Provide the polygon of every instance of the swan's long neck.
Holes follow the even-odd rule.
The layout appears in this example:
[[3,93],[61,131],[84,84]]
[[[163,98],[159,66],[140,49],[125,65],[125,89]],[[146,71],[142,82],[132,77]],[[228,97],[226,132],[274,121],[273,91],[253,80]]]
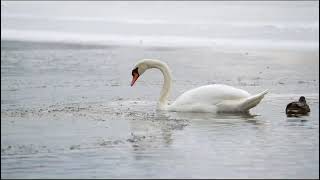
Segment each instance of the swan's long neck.
[[162,73],[164,77],[164,83],[160,94],[159,103],[158,105],[160,109],[165,108],[168,104],[168,99],[170,95],[171,90],[172,78],[170,70],[168,66],[164,63],[156,61],[156,62],[153,63],[152,68],[156,68],[160,70]]

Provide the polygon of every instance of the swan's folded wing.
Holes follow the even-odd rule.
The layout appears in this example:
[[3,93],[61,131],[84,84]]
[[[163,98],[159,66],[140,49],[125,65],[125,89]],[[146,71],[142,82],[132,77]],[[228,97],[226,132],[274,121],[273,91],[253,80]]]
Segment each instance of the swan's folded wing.
[[268,93],[268,90],[266,90],[262,92],[261,93],[237,100],[227,100],[220,102],[222,103],[217,104],[219,111],[223,112],[224,111],[228,111],[228,112],[232,111],[236,111],[245,112],[259,104],[262,99],[263,99],[264,95]]

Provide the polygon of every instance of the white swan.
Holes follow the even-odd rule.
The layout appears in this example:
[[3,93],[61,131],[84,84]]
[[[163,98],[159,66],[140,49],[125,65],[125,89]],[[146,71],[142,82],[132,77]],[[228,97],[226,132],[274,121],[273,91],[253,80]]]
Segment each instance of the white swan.
[[208,85],[199,87],[188,91],[179,96],[172,104],[168,104],[168,98],[170,94],[172,81],[171,74],[170,70],[166,63],[158,60],[150,59],[144,59],[137,62],[137,63],[132,71],[133,80],[132,78],[131,86],[133,86],[136,81],[146,70],[151,68],[155,68],[159,69],[162,73],[164,77],[164,83],[161,92],[158,104],[158,110],[177,111],[200,112],[248,112],[252,108],[256,106],[262,99],[267,92],[267,90],[255,95],[251,95],[245,91],[231,86],[219,84]]

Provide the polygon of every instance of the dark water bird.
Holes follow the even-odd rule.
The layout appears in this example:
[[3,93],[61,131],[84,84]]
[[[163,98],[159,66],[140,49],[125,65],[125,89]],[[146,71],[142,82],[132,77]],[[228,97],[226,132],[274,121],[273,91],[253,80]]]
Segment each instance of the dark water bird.
[[306,100],[304,96],[302,96],[300,97],[298,102],[292,102],[288,104],[286,108],[286,112],[287,116],[296,116],[307,115],[310,111],[310,109],[307,103],[306,104]]

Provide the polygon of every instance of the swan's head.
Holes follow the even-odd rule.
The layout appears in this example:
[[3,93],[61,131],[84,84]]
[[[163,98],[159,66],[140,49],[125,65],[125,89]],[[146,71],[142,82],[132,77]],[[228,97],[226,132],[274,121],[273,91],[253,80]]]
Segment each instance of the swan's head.
[[142,60],[138,62],[134,67],[132,71],[132,79],[131,86],[133,86],[135,82],[146,70],[150,68],[149,66],[150,62],[149,64],[148,60]]
[[153,68],[157,68],[161,70],[164,68],[168,70],[169,70],[169,68],[166,63],[163,62],[159,60],[153,59],[143,59],[139,61],[138,61],[134,67],[132,71],[132,79],[131,86],[133,86],[136,80],[148,69]]

